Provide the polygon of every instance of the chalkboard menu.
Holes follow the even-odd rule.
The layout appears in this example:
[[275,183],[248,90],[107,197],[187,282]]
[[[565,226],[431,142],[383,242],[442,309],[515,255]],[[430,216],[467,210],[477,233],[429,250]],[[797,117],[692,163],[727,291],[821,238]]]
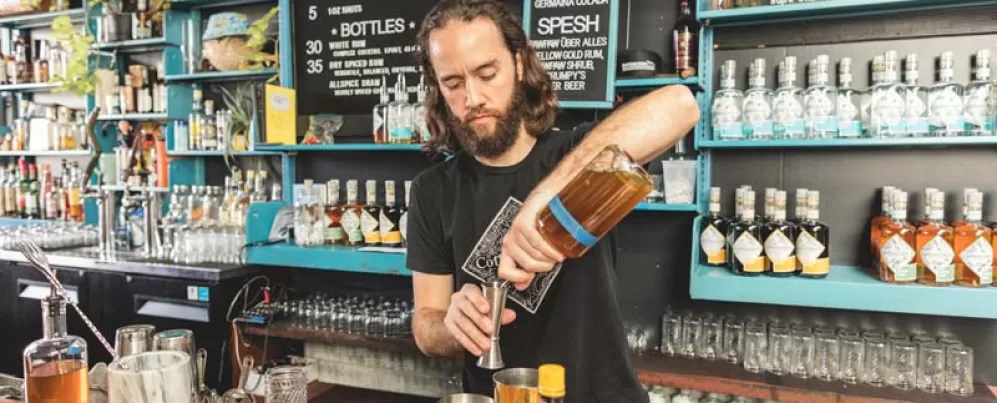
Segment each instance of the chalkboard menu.
[[616,44],[618,13],[618,0],[524,0],[524,28],[552,80],[562,108],[611,108],[615,95]]
[[387,75],[389,91],[393,86],[398,72],[407,72],[407,83],[418,83],[418,68],[412,53],[416,50],[415,37],[425,16],[436,0],[294,0],[293,5],[293,20],[295,79],[299,114],[306,115],[325,113],[350,114],[369,114],[374,106],[378,104],[382,75]]

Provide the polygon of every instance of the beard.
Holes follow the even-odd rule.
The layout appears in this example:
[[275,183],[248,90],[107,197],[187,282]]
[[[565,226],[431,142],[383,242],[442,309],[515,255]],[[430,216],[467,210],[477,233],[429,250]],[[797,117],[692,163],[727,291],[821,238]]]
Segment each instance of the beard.
[[[519,130],[522,122],[524,102],[524,95],[521,87],[516,86],[512,96],[504,111],[482,108],[476,108],[468,111],[462,121],[455,119],[453,123],[457,139],[462,148],[473,156],[484,158],[495,158],[502,155],[514,145],[519,135]],[[484,125],[470,123],[472,119],[481,116],[493,116],[496,120],[495,126],[492,131]]]

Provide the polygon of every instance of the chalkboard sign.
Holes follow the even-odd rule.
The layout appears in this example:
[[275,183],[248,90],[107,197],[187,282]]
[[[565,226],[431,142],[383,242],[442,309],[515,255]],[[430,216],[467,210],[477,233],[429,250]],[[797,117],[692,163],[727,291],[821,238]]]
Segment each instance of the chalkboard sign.
[[618,11],[618,0],[524,0],[524,28],[552,80],[562,108],[611,108],[615,95],[615,75]]
[[423,19],[436,0],[294,0],[293,5],[293,20],[295,79],[299,114],[306,115],[325,113],[350,114],[369,114],[374,106],[378,104],[382,75],[387,75],[389,92],[393,87],[398,72],[405,72],[411,89],[418,80],[418,68],[412,53],[416,50],[415,38]]

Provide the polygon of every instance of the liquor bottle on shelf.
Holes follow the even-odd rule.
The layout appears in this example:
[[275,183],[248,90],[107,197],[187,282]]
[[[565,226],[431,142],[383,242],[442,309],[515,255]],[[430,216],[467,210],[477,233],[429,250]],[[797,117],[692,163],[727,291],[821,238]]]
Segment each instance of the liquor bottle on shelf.
[[59,107],[58,112],[58,124],[57,122],[59,140],[63,150],[74,150],[78,149],[76,138],[76,134],[73,129],[74,127],[70,122],[70,116],[72,112],[67,107]]
[[327,226],[325,230],[325,244],[332,245],[340,245],[346,243],[346,235],[341,222],[343,214],[343,208],[340,202],[339,193],[340,195],[340,187],[339,180],[334,179],[327,182],[326,186],[327,192],[327,199],[325,209],[325,213],[327,220]]
[[736,60],[726,60],[720,68],[720,90],[715,94],[711,110],[714,138],[720,140],[744,140],[744,135],[742,125],[742,108],[744,96],[742,92],[736,88]]
[[918,227],[916,235],[917,269],[918,273],[917,278],[919,283],[927,285],[940,286],[951,285],[954,280],[954,230],[944,223],[944,202],[945,196],[944,192],[934,191],[931,195],[926,207],[929,220]]
[[361,228],[361,218],[364,206],[358,203],[358,184],[357,180],[347,180],[347,199],[342,218],[341,223],[347,236],[346,244],[352,246],[364,245],[364,237]]
[[412,135],[413,131],[412,122],[412,106],[408,102],[409,97],[404,73],[399,72],[394,91],[394,101],[388,104],[387,122],[388,130],[388,142],[394,144],[408,144],[412,142]]
[[366,196],[366,203],[363,208],[360,217],[360,225],[364,240],[365,245],[370,246],[379,246],[381,242],[379,227],[379,219],[382,208],[377,202],[377,180],[368,180],[365,182]]
[[893,194],[896,189],[892,186],[883,186],[881,196],[881,211],[879,215],[873,217],[870,222],[870,250],[877,267],[879,263],[878,244],[880,237],[880,228],[885,224],[891,221],[892,207],[892,200]]
[[202,143],[202,123],[204,120],[204,115],[201,111],[203,93],[199,85],[193,84],[193,99],[192,108],[188,120],[188,124],[187,137],[189,142],[188,147],[189,150],[203,150]]
[[964,188],[962,196],[962,215],[958,218],[952,221],[950,224],[954,229],[966,224],[968,220],[969,212],[970,196],[979,190],[975,188]]
[[29,197],[28,195],[30,186],[30,178],[28,172],[28,167],[26,159],[23,156],[19,161],[18,206],[18,213],[20,218],[28,218],[27,214],[28,214],[27,204]]
[[830,273],[830,240],[829,227],[819,220],[819,192],[811,190],[807,192],[807,220],[799,225],[798,234],[796,241],[796,250],[799,276],[813,278],[824,278]]
[[416,89],[417,101],[412,106],[413,143],[422,143],[427,141],[432,137],[427,125],[425,101],[426,95],[426,86],[424,80],[424,75],[420,74],[420,80]]
[[49,57],[48,46],[48,42],[40,40],[36,42],[37,53],[33,65],[33,75],[36,83],[48,83],[50,75],[48,57]]
[[807,221],[807,203],[808,189],[802,188],[798,188],[795,193],[794,218],[789,221],[798,226]]
[[809,87],[803,92],[806,134],[808,138],[822,139],[835,137],[837,133],[837,90],[830,83],[830,58],[826,55],[819,55],[811,64],[813,81],[809,83]]
[[205,111],[200,125],[201,139],[201,149],[213,151],[218,149],[217,127],[216,127],[215,122],[214,101],[210,100],[204,101]]
[[36,164],[29,164],[29,179],[28,188],[26,196],[26,202],[25,217],[31,219],[41,219],[40,202],[41,186],[38,180]]
[[[942,195],[942,199],[944,204],[944,192],[942,192],[938,189],[932,187],[928,187],[924,189],[923,198],[924,216],[919,220],[911,220],[912,225],[918,228],[923,225],[934,221],[931,217],[931,205],[932,195],[936,192],[941,192],[943,196]],[[944,210],[942,213],[944,214]]]
[[981,192],[974,192],[970,194],[966,222],[955,228],[954,248],[955,252],[955,281],[958,285],[974,287],[989,286],[993,281],[993,258],[992,234],[991,229],[981,223],[983,195]]
[[311,207],[313,196],[313,180],[309,179],[304,179],[302,188],[296,188],[296,193],[294,203],[294,234],[295,244],[302,247],[311,246],[314,238],[312,231],[314,224],[311,214]]
[[738,223],[730,227],[728,239],[732,240],[730,266],[733,272],[740,275],[758,275],[764,271],[764,247],[760,240],[762,235],[761,231],[762,227],[755,220],[755,192],[748,190],[743,193],[742,218]]
[[943,52],[939,59],[938,82],[928,89],[928,109],[931,134],[935,136],[960,136],[965,134],[965,123],[963,115],[964,104],[963,99],[963,86],[954,81],[954,57],[952,52]]
[[396,201],[395,182],[391,180],[385,180],[385,207],[380,211],[379,224],[380,238],[382,246],[389,247],[402,247],[402,238],[399,225],[401,217],[402,211],[397,205]]
[[795,246],[797,238],[797,229],[795,225],[786,221],[786,191],[777,191],[775,196],[774,205],[775,212],[774,219],[764,225],[762,232],[766,261],[765,273],[774,276],[788,276],[794,274],[797,270],[797,260],[795,252]]
[[917,54],[908,54],[904,61],[905,66],[904,73],[905,84],[903,88],[903,92],[905,100],[906,110],[904,118],[907,136],[918,137],[922,137],[927,136],[930,131],[927,116],[927,92],[925,88],[919,84],[919,64]]
[[975,136],[992,136],[993,127],[990,108],[992,108],[997,99],[991,99],[991,94],[994,87],[991,77],[991,53],[989,49],[978,50],[975,56],[974,80],[966,87],[964,112],[966,123],[966,135]]
[[803,106],[802,89],[795,85],[797,77],[797,59],[793,56],[788,56],[779,64],[778,73],[779,86],[776,91],[774,100],[773,113],[775,137],[781,139],[798,139],[805,137],[804,110]]
[[898,59],[897,52],[891,50],[884,54],[882,66],[873,66],[874,69],[881,69],[882,79],[880,83],[872,88],[872,96],[870,110],[871,115],[870,120],[872,136],[880,138],[901,137],[906,135],[906,128],[903,123],[906,110],[905,100],[902,94],[902,87],[898,82]]
[[15,34],[15,41],[14,45],[15,49],[15,67],[14,84],[26,84],[32,82],[32,68],[30,64],[29,50],[30,46],[30,41],[27,37],[27,32],[23,30],[17,30]]
[[728,220],[720,215],[721,209],[721,189],[718,187],[711,187],[710,193],[709,216],[704,219],[703,224],[704,226],[700,236],[700,243],[702,254],[700,261],[704,264],[711,266],[719,267],[728,265],[725,244],[725,236],[728,232],[729,224]]
[[83,338],[67,334],[66,317],[66,301],[54,293],[42,300],[42,313],[43,337],[27,346],[23,353],[23,361],[25,384],[25,396],[28,401],[71,403],[84,403],[89,401],[88,350],[86,342]]
[[779,189],[773,188],[765,188],[764,211],[764,215],[759,222],[761,225],[765,225],[774,220],[775,216],[775,209],[776,195]]
[[837,136],[840,138],[856,138],[862,135],[862,126],[860,118],[860,94],[855,90],[851,88],[853,80],[852,69],[852,58],[848,57],[840,59],[838,73],[839,89],[837,99]]
[[683,78],[693,77],[697,74],[698,56],[699,48],[698,41],[700,28],[699,23],[693,15],[690,7],[689,0],[681,0],[680,5],[679,16],[672,34],[673,40],[673,50],[675,57],[675,68],[674,73]]
[[861,112],[861,122],[863,129],[863,135],[867,137],[874,137],[875,131],[872,126],[872,103],[875,88],[883,83],[885,75],[884,67],[885,59],[883,55],[875,55],[871,63],[871,71],[872,81],[869,87],[862,91],[860,96]]
[[749,88],[744,95],[743,110],[744,118],[743,129],[747,138],[755,140],[770,140],[774,137],[772,115],[773,92],[766,87],[766,74],[765,59],[757,58],[749,67]]
[[743,187],[740,187],[735,190],[735,201],[734,205],[735,209],[734,214],[728,221],[728,229],[736,224],[742,220],[743,215],[744,197],[744,192],[747,190]]
[[401,234],[403,246],[407,244],[407,215],[409,208],[410,203],[411,187],[412,181],[404,181],[404,189],[405,193],[404,197],[405,203],[400,209],[401,213],[399,220],[399,229]]
[[892,206],[891,221],[883,224],[879,229],[878,249],[879,253],[880,281],[899,284],[914,283],[917,279],[916,249],[915,251],[917,230],[907,221],[907,213],[908,193],[901,191],[895,191],[892,197]]
[[387,123],[388,105],[390,101],[387,85],[387,75],[381,75],[381,84],[379,92],[380,96],[380,102],[374,106],[372,113],[373,125],[373,135],[374,143],[379,144],[387,143]]

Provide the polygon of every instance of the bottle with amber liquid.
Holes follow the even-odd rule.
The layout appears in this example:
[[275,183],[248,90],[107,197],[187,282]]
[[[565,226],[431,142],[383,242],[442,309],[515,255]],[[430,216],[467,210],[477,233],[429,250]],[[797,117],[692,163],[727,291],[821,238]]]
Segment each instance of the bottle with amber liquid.
[[808,190],[804,188],[798,188],[795,193],[794,216],[790,221],[792,223],[798,226],[807,221],[807,202]]
[[689,0],[681,0],[680,5],[679,17],[673,32],[673,53],[675,56],[675,73],[684,78],[695,76],[698,62],[698,54],[699,48],[698,43],[700,27],[698,22],[693,15]]
[[359,246],[364,244],[364,237],[361,228],[361,218],[363,211],[363,205],[358,203],[358,182],[355,180],[347,180],[347,196],[346,203],[343,207],[343,214],[341,219],[341,223],[346,235],[346,244],[352,246]]
[[396,197],[395,182],[391,180],[385,180],[385,207],[380,211],[379,224],[380,238],[382,246],[389,247],[402,247],[402,238],[400,228],[400,221],[402,214],[402,210],[397,206]]
[[917,231],[907,220],[907,213],[908,193],[901,191],[897,191],[893,193],[891,221],[879,226],[879,238],[877,242],[879,253],[879,269],[881,281],[898,284],[914,283],[917,279],[916,246],[916,235]]
[[969,207],[970,197],[973,193],[977,192],[977,188],[963,188],[962,209],[962,216],[951,222],[950,224],[953,229],[955,229],[961,226],[965,225],[968,220]]
[[363,235],[365,244],[369,246],[379,246],[381,242],[379,227],[379,219],[382,208],[377,202],[377,180],[368,180],[365,182],[366,196],[366,203],[362,209],[360,219],[360,225]]
[[757,275],[764,272],[764,247],[761,242],[762,236],[762,227],[755,219],[755,191],[743,191],[742,217],[740,221],[729,228],[729,236],[731,248],[730,255],[730,267],[733,272],[740,275]]
[[404,205],[399,207],[400,215],[398,223],[399,225],[399,229],[402,239],[403,246],[407,244],[407,215],[410,203],[411,187],[413,181],[404,181]]
[[943,222],[945,193],[937,190],[932,192],[927,204],[928,220],[917,228],[916,242],[918,282],[925,285],[942,286],[952,285],[954,278],[954,229]]
[[806,208],[807,220],[798,226],[798,235],[796,241],[796,250],[798,269],[798,276],[812,278],[824,278],[830,273],[830,230],[827,224],[820,221],[819,191],[807,191]]
[[893,186],[885,186],[882,188],[881,201],[881,211],[879,215],[873,217],[870,222],[870,252],[874,261],[878,262],[879,258],[878,253],[878,240],[880,237],[879,228],[891,221],[890,215],[892,211],[892,196],[895,189]]
[[717,267],[727,266],[726,241],[725,237],[728,231],[729,225],[728,220],[720,215],[721,211],[721,189],[713,186],[710,190],[709,216],[704,219],[702,231],[700,237],[701,255],[700,262],[707,265]]
[[766,261],[765,273],[774,276],[789,276],[796,273],[797,261],[795,250],[797,235],[797,228],[793,223],[786,221],[786,201],[787,195],[785,191],[777,191],[773,202],[774,215],[773,220],[765,224],[762,231]]
[[990,228],[982,224],[982,208],[983,196],[981,192],[974,192],[970,194],[967,213],[966,222],[955,228],[954,248],[955,252],[955,281],[957,285],[979,287],[991,285],[993,281],[993,258],[992,232]]
[[34,402],[85,403],[89,402],[88,350],[86,341],[79,337],[67,334],[66,317],[66,301],[54,293],[42,300],[43,337],[27,346],[23,353],[23,361],[26,402]]
[[341,223],[343,213],[343,209],[340,203],[340,187],[339,180],[334,179],[327,182],[327,198],[324,211],[327,219],[327,226],[324,233],[325,244],[330,245],[341,245],[346,243],[346,234]]
[[932,221],[930,212],[931,206],[930,206],[933,193],[941,191],[936,188],[929,187],[924,189],[923,198],[924,215],[921,219],[916,221],[912,220],[912,224],[919,228],[920,226],[928,223]]

